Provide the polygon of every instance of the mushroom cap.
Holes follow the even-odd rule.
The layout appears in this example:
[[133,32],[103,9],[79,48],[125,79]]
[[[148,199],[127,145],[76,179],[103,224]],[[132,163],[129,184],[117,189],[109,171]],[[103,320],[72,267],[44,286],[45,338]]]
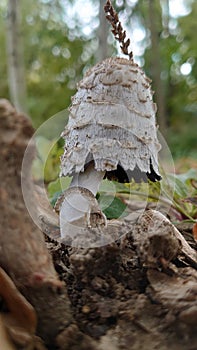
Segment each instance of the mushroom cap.
[[155,181],[160,179],[158,167],[158,152],[161,147],[157,138],[157,131],[155,119],[156,109],[156,105],[152,99],[153,93],[150,85],[150,81],[139,66],[131,60],[131,61],[124,58],[113,57],[102,61],[86,72],[85,76],[78,84],[78,89],[72,100],[72,104],[70,108],[69,120],[62,135],[65,140],[65,150],[61,160],[61,176],[72,175],[76,173],[83,172],[85,165],[90,161],[94,159],[95,169],[99,171],[106,171],[107,177],[110,178],[110,174],[114,174],[119,181],[126,182],[126,179],[121,181],[120,169],[124,169],[124,172],[139,176],[139,173],[146,174],[151,180]]

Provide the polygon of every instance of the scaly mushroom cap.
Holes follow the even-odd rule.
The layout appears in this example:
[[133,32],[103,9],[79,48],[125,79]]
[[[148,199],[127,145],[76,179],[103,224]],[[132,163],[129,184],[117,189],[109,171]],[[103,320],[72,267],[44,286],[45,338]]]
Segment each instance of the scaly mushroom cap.
[[94,160],[96,170],[101,171],[107,171],[107,177],[114,173],[118,180],[122,182],[127,181],[127,176],[121,175],[121,171],[128,172],[134,177],[140,173],[145,175],[153,181],[159,180],[160,178],[158,167],[158,152],[161,148],[157,138],[155,117],[156,111],[156,106],[152,99],[153,93],[150,86],[150,81],[139,66],[132,61],[122,58],[113,57],[103,61],[87,71],[84,77],[78,84],[78,90],[72,99],[72,103],[70,110],[69,121],[62,135],[65,139],[65,152],[61,159],[61,176],[72,175],[84,171],[84,167],[87,162]]

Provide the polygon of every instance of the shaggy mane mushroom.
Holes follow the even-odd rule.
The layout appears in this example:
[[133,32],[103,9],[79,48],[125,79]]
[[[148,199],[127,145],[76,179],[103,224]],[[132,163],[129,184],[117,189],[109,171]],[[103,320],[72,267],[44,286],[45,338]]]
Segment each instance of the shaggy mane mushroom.
[[[64,154],[61,158],[61,176],[73,176],[69,190],[64,192],[56,208],[60,214],[60,222],[61,236],[66,237],[69,230],[78,230],[78,226],[91,227],[91,216],[96,214],[99,221],[93,225],[106,227],[106,219],[99,207],[95,197],[102,179],[107,178],[122,182],[129,182],[133,177],[135,181],[157,181],[161,179],[158,167],[158,152],[161,147],[157,138],[157,130],[155,118],[156,106],[153,100],[153,93],[151,89],[150,82],[142,70],[132,59],[132,54],[128,52],[129,40],[125,41],[126,34],[109,0],[105,7],[108,20],[112,23],[114,36],[121,42],[123,52],[129,56],[129,60],[124,58],[114,57],[106,59],[87,71],[83,78],[78,84],[77,93],[73,96],[70,111],[69,120],[62,135],[65,140]],[[84,192],[84,188],[89,191]]]

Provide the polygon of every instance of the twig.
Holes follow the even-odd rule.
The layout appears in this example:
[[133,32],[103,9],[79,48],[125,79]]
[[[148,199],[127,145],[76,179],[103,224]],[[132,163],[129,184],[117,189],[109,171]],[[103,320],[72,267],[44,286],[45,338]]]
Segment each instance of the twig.
[[130,44],[130,38],[126,39],[126,32],[123,28],[118,16],[118,15],[112,5],[110,0],[107,0],[105,5],[104,8],[104,12],[105,10],[107,20],[109,21],[113,29],[111,30],[116,40],[120,42],[120,47],[122,51],[125,55],[128,55],[130,60],[134,59],[133,58],[133,53],[131,50],[129,53],[128,48]]

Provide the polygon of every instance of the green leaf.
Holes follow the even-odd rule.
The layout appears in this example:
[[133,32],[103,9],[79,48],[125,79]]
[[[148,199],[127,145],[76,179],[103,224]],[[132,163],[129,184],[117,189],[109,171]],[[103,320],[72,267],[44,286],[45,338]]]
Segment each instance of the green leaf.
[[71,178],[69,177],[61,177],[63,178],[59,178],[54,181],[50,182],[47,189],[49,197],[49,199],[52,205],[54,206],[54,205],[57,200],[57,199],[61,193],[69,187],[71,180]]
[[50,202],[53,207],[54,207],[56,202],[57,202],[58,197],[61,195],[62,191],[59,191],[55,192],[53,196],[50,198]]
[[119,198],[109,195],[100,195],[99,200],[98,199],[99,203],[101,209],[104,213],[108,219],[117,219],[123,216],[127,215],[127,211],[126,213],[125,211],[127,207],[126,204],[122,202]]

